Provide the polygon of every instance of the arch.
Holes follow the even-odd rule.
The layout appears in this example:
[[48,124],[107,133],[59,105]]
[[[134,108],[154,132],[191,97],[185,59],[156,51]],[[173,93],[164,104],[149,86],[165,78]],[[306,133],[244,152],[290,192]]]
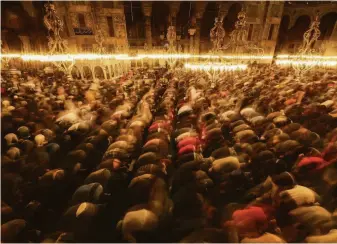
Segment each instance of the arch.
[[280,50],[287,41],[288,37],[288,28],[290,21],[290,16],[288,15],[284,15],[281,20],[279,31],[276,48],[276,52]]
[[75,79],[81,79],[81,74],[79,68],[77,66],[73,66],[72,71],[71,69],[71,74],[74,80]]
[[182,40],[183,39],[187,36],[188,36],[188,32],[189,12],[192,14],[194,11],[194,5],[192,2],[182,1],[180,5],[179,12],[177,13],[176,20],[177,32],[180,32],[181,36]]
[[102,67],[100,66],[96,66],[94,69],[94,77],[99,79],[102,80],[104,79],[104,72]]
[[305,31],[307,31],[310,25],[311,21],[311,19],[309,15],[302,15],[297,18],[295,23],[293,27],[289,30],[288,40],[293,41],[299,41],[303,39],[303,35]]
[[239,3],[233,3],[230,7],[228,11],[228,13],[224,19],[223,24],[223,26],[226,32],[226,34],[231,32],[233,31],[235,27],[235,23],[237,20],[238,13],[241,11],[242,7],[243,6]]
[[291,16],[290,19],[289,29],[294,27],[300,17],[305,16],[309,17],[311,23],[314,19],[314,13],[312,12],[308,9],[303,9],[300,11],[298,11],[290,15]]
[[319,28],[321,32],[321,34],[319,38],[321,40],[328,40],[331,36],[334,28],[336,24],[337,18],[337,12],[329,12],[322,16],[320,20],[320,24]]
[[160,1],[154,1],[152,7],[152,18],[151,22],[152,24],[152,37],[159,37],[163,33],[166,37],[166,33],[168,26],[168,20],[167,22],[169,15],[169,6],[167,6],[166,2]]
[[85,79],[92,79],[93,77],[91,69],[87,66],[84,66],[83,69],[83,75]]

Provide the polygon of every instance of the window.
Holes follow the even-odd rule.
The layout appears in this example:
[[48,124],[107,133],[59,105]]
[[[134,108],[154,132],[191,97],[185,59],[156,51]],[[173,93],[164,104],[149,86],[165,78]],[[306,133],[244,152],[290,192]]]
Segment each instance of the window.
[[253,25],[254,24],[250,24],[248,34],[248,40],[252,40]]
[[268,40],[272,40],[273,36],[274,26],[274,24],[271,24],[269,31],[268,38]]
[[86,26],[85,22],[85,18],[84,14],[78,14],[78,20],[80,29],[81,28],[85,28]]
[[109,31],[109,35],[110,37],[114,37],[115,35],[114,30],[112,17],[110,15],[109,17],[108,15],[107,20]]

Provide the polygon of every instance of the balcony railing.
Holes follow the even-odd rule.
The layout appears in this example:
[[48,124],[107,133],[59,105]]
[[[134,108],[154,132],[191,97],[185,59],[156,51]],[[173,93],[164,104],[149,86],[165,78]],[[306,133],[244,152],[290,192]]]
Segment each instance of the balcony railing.
[[83,27],[76,27],[78,28],[73,28],[75,35],[93,35],[93,30],[91,28]]

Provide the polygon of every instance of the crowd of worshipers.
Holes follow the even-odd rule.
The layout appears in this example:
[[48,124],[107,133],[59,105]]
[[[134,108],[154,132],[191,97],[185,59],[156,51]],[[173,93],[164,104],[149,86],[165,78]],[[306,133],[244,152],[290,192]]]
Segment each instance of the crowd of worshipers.
[[337,242],[337,75],[329,72],[310,73],[300,78],[294,77],[292,71],[269,66],[251,68],[246,71],[224,75],[212,89],[206,73],[182,70],[152,69],[137,69],[118,79],[106,81],[91,81],[73,80],[57,73],[50,74],[34,71],[22,71],[21,75],[7,73],[2,75],[1,143],[1,242],[8,242]]

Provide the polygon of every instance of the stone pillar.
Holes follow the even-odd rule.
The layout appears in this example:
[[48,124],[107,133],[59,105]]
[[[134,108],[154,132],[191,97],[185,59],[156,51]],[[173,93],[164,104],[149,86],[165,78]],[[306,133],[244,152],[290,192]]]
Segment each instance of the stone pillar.
[[190,28],[188,31],[188,32],[190,36],[190,41],[189,45],[190,53],[194,54],[195,52],[195,43],[194,38],[196,31],[196,29],[194,28]]
[[28,53],[29,53],[31,49],[30,40],[29,36],[23,36],[19,35],[19,37],[23,45],[22,46],[23,52]]
[[[269,2],[268,9],[265,10],[267,10],[266,19],[263,20],[264,24],[262,28],[262,33],[260,33],[262,38],[262,40],[261,44],[265,51],[265,55],[274,55],[275,50],[277,42],[277,38],[278,34],[284,7],[284,2]],[[268,40],[269,34],[271,38]]]
[[195,13],[196,21],[196,26],[195,41],[195,50],[196,54],[199,54],[200,48],[200,37],[201,21],[207,5],[207,2],[199,1],[195,3],[196,5]]
[[151,25],[152,7],[152,2],[146,1],[148,2],[142,2],[142,10],[143,14],[145,17],[145,33],[146,41],[148,48],[152,48],[152,34]]

